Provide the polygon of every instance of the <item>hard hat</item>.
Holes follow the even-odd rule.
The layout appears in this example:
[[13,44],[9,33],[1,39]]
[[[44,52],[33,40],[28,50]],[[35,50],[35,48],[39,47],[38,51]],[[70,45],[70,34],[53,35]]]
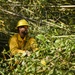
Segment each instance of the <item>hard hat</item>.
[[19,20],[19,21],[16,27],[17,28],[21,26],[29,26],[28,22],[24,19],[23,19]]

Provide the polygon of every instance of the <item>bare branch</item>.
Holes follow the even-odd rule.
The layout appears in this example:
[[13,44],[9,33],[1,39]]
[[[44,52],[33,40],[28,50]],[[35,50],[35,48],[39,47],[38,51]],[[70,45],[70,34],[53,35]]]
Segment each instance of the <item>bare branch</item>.
[[68,38],[72,37],[71,38],[74,37],[75,37],[75,35],[63,35],[61,36],[52,36],[52,38],[67,38],[70,37]]
[[58,6],[49,6],[52,7],[56,7],[67,8],[74,8],[75,6],[75,5],[62,5]]

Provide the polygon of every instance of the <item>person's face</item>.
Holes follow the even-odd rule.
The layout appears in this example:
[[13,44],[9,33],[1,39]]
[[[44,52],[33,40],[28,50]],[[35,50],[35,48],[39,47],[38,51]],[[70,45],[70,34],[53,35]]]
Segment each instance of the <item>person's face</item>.
[[21,26],[17,29],[19,29],[19,33],[21,37],[24,37],[27,33],[28,35],[28,26]]

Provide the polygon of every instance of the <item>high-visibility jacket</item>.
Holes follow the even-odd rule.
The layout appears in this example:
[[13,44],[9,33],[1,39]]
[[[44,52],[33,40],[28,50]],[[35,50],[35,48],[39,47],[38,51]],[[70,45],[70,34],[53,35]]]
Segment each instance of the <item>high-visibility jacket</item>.
[[35,39],[30,37],[27,35],[23,38],[25,39],[22,39],[18,33],[14,35],[10,38],[9,43],[9,47],[12,55],[14,55],[21,52],[22,51],[26,51],[26,50],[30,51],[34,51],[38,50],[37,46],[38,46]]

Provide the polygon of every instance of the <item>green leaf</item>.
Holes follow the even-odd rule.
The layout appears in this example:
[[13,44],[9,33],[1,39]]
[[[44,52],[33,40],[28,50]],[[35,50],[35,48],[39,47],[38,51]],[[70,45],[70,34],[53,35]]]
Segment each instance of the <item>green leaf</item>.
[[42,41],[45,41],[46,40],[44,35],[40,34],[39,34],[35,37],[38,39]]

